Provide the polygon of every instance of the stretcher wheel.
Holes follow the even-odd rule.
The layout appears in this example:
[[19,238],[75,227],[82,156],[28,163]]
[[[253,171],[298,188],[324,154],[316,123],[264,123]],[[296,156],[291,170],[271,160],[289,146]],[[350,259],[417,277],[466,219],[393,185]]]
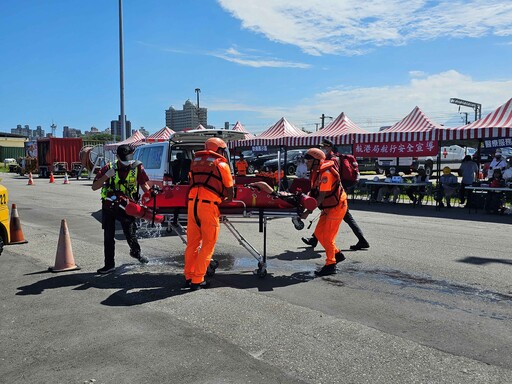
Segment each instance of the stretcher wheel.
[[267,270],[265,269],[261,269],[263,270],[259,270],[258,269],[257,274],[259,278],[263,278],[266,277],[267,273]]
[[261,278],[264,278],[267,274],[266,264],[260,261],[259,263],[258,261],[258,269],[254,271],[254,274]]

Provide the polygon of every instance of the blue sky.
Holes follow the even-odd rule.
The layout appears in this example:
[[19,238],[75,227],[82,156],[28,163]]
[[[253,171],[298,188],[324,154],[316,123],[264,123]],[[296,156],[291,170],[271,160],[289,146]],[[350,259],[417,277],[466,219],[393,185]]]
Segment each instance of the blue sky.
[[[196,102],[195,88],[200,88],[200,106],[208,108],[208,123],[220,128],[228,121],[233,124],[238,120],[252,133],[258,134],[284,116],[297,127],[314,131],[322,113],[334,117],[343,112],[357,124],[370,131],[398,122],[417,105],[436,122],[453,126],[461,125],[462,119],[457,106],[448,102],[453,97],[482,103],[483,116],[512,97],[512,2],[508,0],[257,0],[123,0],[125,88],[125,111],[134,128],[143,127],[151,133],[165,126],[165,110],[172,106],[180,110],[187,99]],[[56,136],[61,136],[64,124],[85,131],[94,126],[103,131],[120,112],[119,67],[118,0],[0,0],[0,131],[8,132],[18,124],[41,125],[48,133],[53,120],[58,127]],[[473,121],[473,110],[462,107]]]

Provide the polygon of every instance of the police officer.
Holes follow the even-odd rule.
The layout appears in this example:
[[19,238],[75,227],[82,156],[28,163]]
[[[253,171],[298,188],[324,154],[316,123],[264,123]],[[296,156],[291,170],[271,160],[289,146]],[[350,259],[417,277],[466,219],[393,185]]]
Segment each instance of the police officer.
[[102,227],[104,231],[104,266],[96,271],[100,274],[107,274],[115,271],[115,233],[116,219],[120,222],[130,249],[130,256],[138,260],[142,263],[147,263],[149,259],[141,254],[141,249],[136,236],[136,219],[132,216],[127,215],[123,207],[127,198],[138,202],[139,196],[139,186],[145,192],[151,189],[148,184],[149,179],[140,161],[133,160],[134,149],[128,145],[120,145],[117,149],[117,162],[107,164],[99,170],[92,184],[92,189],[97,190],[101,188],[102,210]]
[[[344,217],[348,207],[346,195],[341,184],[340,176],[336,169],[332,160],[326,160],[326,156],[324,152],[318,148],[311,148],[306,153],[305,158],[307,167],[310,172],[311,189],[309,195],[315,198],[318,206],[321,211],[320,218],[314,232],[315,237],[325,249],[326,255],[326,263],[321,269],[314,272],[318,276],[332,275],[336,273],[336,264],[346,259],[341,251],[336,247],[335,241],[340,225]],[[301,218],[305,220],[312,211],[306,211]]]
[[185,281],[185,288],[195,290],[209,286],[204,278],[211,260],[219,233],[220,225],[220,215],[219,206],[222,201],[229,201],[233,199],[234,189],[233,180],[226,156],[226,144],[221,138],[210,138],[205,143],[205,149],[195,153],[190,169],[191,185],[188,197],[187,246],[185,252],[185,265],[184,269]]

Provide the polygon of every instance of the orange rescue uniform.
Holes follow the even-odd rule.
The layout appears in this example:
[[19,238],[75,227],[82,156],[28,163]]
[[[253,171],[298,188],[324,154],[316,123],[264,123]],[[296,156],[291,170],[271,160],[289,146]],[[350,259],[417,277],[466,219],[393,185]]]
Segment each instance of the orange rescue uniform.
[[248,164],[246,160],[239,160],[236,162],[237,174],[240,176],[246,176],[247,174]]
[[[220,226],[219,216],[220,217],[219,205],[226,196],[220,191],[216,192],[202,185],[193,185],[189,191],[187,233],[187,246],[185,252],[185,263],[184,272],[186,280],[191,280],[192,284],[199,284],[203,282],[208,266],[213,255],[216,242],[218,238]],[[229,166],[225,161],[216,162],[212,159],[210,167],[216,167],[221,178],[221,182],[224,187],[223,191],[233,187],[233,180]],[[191,167],[191,178],[193,184],[194,182],[194,165],[195,161],[193,161]],[[206,180],[210,184],[213,180]]]
[[[335,255],[339,250],[336,245],[335,240],[339,230],[339,227],[346,213],[348,206],[347,201],[347,197],[344,191],[340,188],[341,193],[337,205],[327,208],[322,209],[320,217],[315,229],[314,234],[320,243],[324,248],[326,252],[326,265],[336,264]],[[327,196],[333,192],[337,187],[339,180],[330,170],[325,170],[318,175],[318,181],[315,181],[317,185],[312,185],[312,188],[318,188],[319,192],[325,192]]]

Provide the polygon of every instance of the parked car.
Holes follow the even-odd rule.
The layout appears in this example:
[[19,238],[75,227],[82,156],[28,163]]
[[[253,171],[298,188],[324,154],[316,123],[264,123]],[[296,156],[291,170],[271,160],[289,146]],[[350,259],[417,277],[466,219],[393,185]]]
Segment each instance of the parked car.
[[379,174],[383,173],[383,170],[378,166],[378,162],[377,158],[366,158],[358,157],[356,159],[358,163],[359,171],[362,172],[366,172],[373,171]]
[[263,169],[263,164],[268,160],[277,158],[277,153],[266,153],[268,154],[258,153],[256,154],[251,151],[243,151],[244,157],[248,164],[247,174],[254,174],[256,170],[260,170]]
[[[294,175],[297,167],[297,161],[300,156],[304,156],[306,150],[287,150],[287,154],[286,175]],[[263,165],[264,168],[268,168],[270,171],[274,171],[278,169],[278,161],[277,157],[270,160],[265,161]],[[281,169],[285,169],[284,157],[285,157],[283,152],[281,155]]]

